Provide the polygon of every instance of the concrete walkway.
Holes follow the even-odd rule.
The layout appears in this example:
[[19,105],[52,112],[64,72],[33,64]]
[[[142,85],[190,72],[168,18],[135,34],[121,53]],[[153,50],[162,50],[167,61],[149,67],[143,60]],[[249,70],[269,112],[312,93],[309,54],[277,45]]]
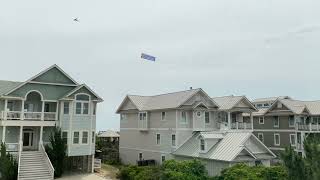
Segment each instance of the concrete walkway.
[[64,175],[63,177],[57,179],[60,180],[112,180],[110,179],[106,179],[99,176],[95,174],[72,174],[68,175]]

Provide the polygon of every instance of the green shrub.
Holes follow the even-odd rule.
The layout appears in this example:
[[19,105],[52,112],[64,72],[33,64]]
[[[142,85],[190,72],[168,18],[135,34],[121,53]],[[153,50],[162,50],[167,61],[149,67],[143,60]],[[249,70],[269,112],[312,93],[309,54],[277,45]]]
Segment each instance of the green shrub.
[[18,169],[18,164],[16,160],[14,159],[12,155],[6,152],[6,147],[4,143],[1,143],[0,152],[0,173],[1,175],[0,180],[15,180],[17,179]]
[[66,158],[66,153],[67,147],[66,143],[62,138],[61,133],[62,133],[60,128],[55,127],[54,131],[50,136],[50,144],[46,146],[46,151],[51,162],[53,166],[55,171],[54,173],[55,177],[59,177],[63,174],[64,170],[64,162]]
[[118,175],[118,178],[121,180],[160,180],[161,172],[161,170],[159,166],[144,166],[140,167],[135,165],[131,165],[127,166],[122,166]]
[[198,160],[184,161],[168,160],[167,162],[166,160],[162,166],[162,177],[163,179],[172,180],[200,180],[207,179],[208,175],[204,165]]
[[237,164],[229,168],[225,169],[221,172],[221,176],[215,177],[215,180],[239,180],[237,179],[246,180],[283,180],[288,178],[288,175],[286,169],[282,166],[274,166],[270,167],[260,166],[250,166],[243,164]]

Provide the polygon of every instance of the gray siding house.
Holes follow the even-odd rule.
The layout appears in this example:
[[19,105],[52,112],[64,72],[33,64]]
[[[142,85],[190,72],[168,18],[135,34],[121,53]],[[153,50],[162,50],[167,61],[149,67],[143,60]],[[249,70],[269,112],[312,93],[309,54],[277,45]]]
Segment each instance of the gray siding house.
[[[307,101],[295,100],[287,96],[282,96],[278,97],[264,98],[253,100],[253,104],[260,110],[253,113],[254,118],[254,134],[270,149],[277,154],[278,154],[287,147],[291,145],[296,151],[302,155],[304,155],[303,141],[309,134],[320,133],[320,101]],[[249,119],[249,114],[244,114],[245,119]]]
[[44,150],[44,145],[49,143],[49,136],[56,125],[62,129],[62,136],[67,143],[67,154],[70,158],[72,167],[92,172],[95,147],[96,113],[97,104],[103,100],[85,84],[79,84],[61,69],[56,64],[50,67],[24,82],[4,81],[0,81],[0,140],[5,143],[8,151],[17,157],[19,165],[18,179],[53,179],[54,170]]
[[204,162],[209,173],[212,176],[219,174],[221,170],[235,163],[242,162],[251,165],[259,164],[270,165],[270,160],[276,157],[261,141],[252,134],[253,128],[253,116],[248,119],[243,118],[243,113],[251,114],[257,111],[256,107],[244,96],[228,96],[211,98],[201,89],[192,89],[190,90],[158,95],[152,96],[147,96],[127,95],[117,110],[120,115],[120,157],[124,164],[137,164],[138,161],[145,160],[155,160],[158,165],[168,159],[174,159],[183,160],[197,158]]

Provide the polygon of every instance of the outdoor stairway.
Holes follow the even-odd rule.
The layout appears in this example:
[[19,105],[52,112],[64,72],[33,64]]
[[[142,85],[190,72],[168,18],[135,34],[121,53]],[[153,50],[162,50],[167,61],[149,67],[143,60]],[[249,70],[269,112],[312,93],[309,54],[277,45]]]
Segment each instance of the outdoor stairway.
[[20,165],[19,170],[18,180],[53,180],[52,174],[51,174],[46,160],[42,152],[40,151],[22,151],[21,154]]

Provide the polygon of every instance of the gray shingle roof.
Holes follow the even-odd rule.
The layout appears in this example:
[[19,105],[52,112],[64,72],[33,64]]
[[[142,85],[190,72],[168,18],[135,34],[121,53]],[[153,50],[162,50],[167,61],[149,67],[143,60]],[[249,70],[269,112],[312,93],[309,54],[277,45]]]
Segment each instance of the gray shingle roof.
[[[233,161],[239,154],[241,152],[245,149],[246,143],[251,136],[255,136],[250,132],[224,132],[226,133],[220,132],[205,132],[212,135],[213,133],[212,138],[217,137],[217,139],[220,139],[221,134],[223,138],[211,147],[207,147],[211,149],[207,153],[203,153],[200,151],[199,138],[200,133],[195,134],[185,143],[176,150],[173,154],[176,155],[185,156],[198,157],[215,160],[228,161]],[[257,142],[261,144],[265,148],[263,153],[269,154],[269,158],[273,158],[275,157],[261,142],[257,140]]]
[[232,109],[236,104],[240,102],[240,100],[244,97],[242,96],[225,96],[221,97],[213,97],[212,99],[219,105],[219,109],[224,110]]
[[291,97],[287,96],[279,96],[277,97],[271,97],[263,98],[259,98],[252,100],[253,103],[262,102],[267,102],[274,101],[278,99],[291,99]]
[[176,108],[186,101],[199,91],[201,91],[201,89],[193,89],[191,90],[183,91],[158,95],[152,96],[146,96],[128,95],[132,102],[136,105],[139,110],[144,111],[148,110],[165,109]]
[[2,95],[8,92],[18,86],[24,82],[9,81],[4,80],[0,80],[0,95]]

